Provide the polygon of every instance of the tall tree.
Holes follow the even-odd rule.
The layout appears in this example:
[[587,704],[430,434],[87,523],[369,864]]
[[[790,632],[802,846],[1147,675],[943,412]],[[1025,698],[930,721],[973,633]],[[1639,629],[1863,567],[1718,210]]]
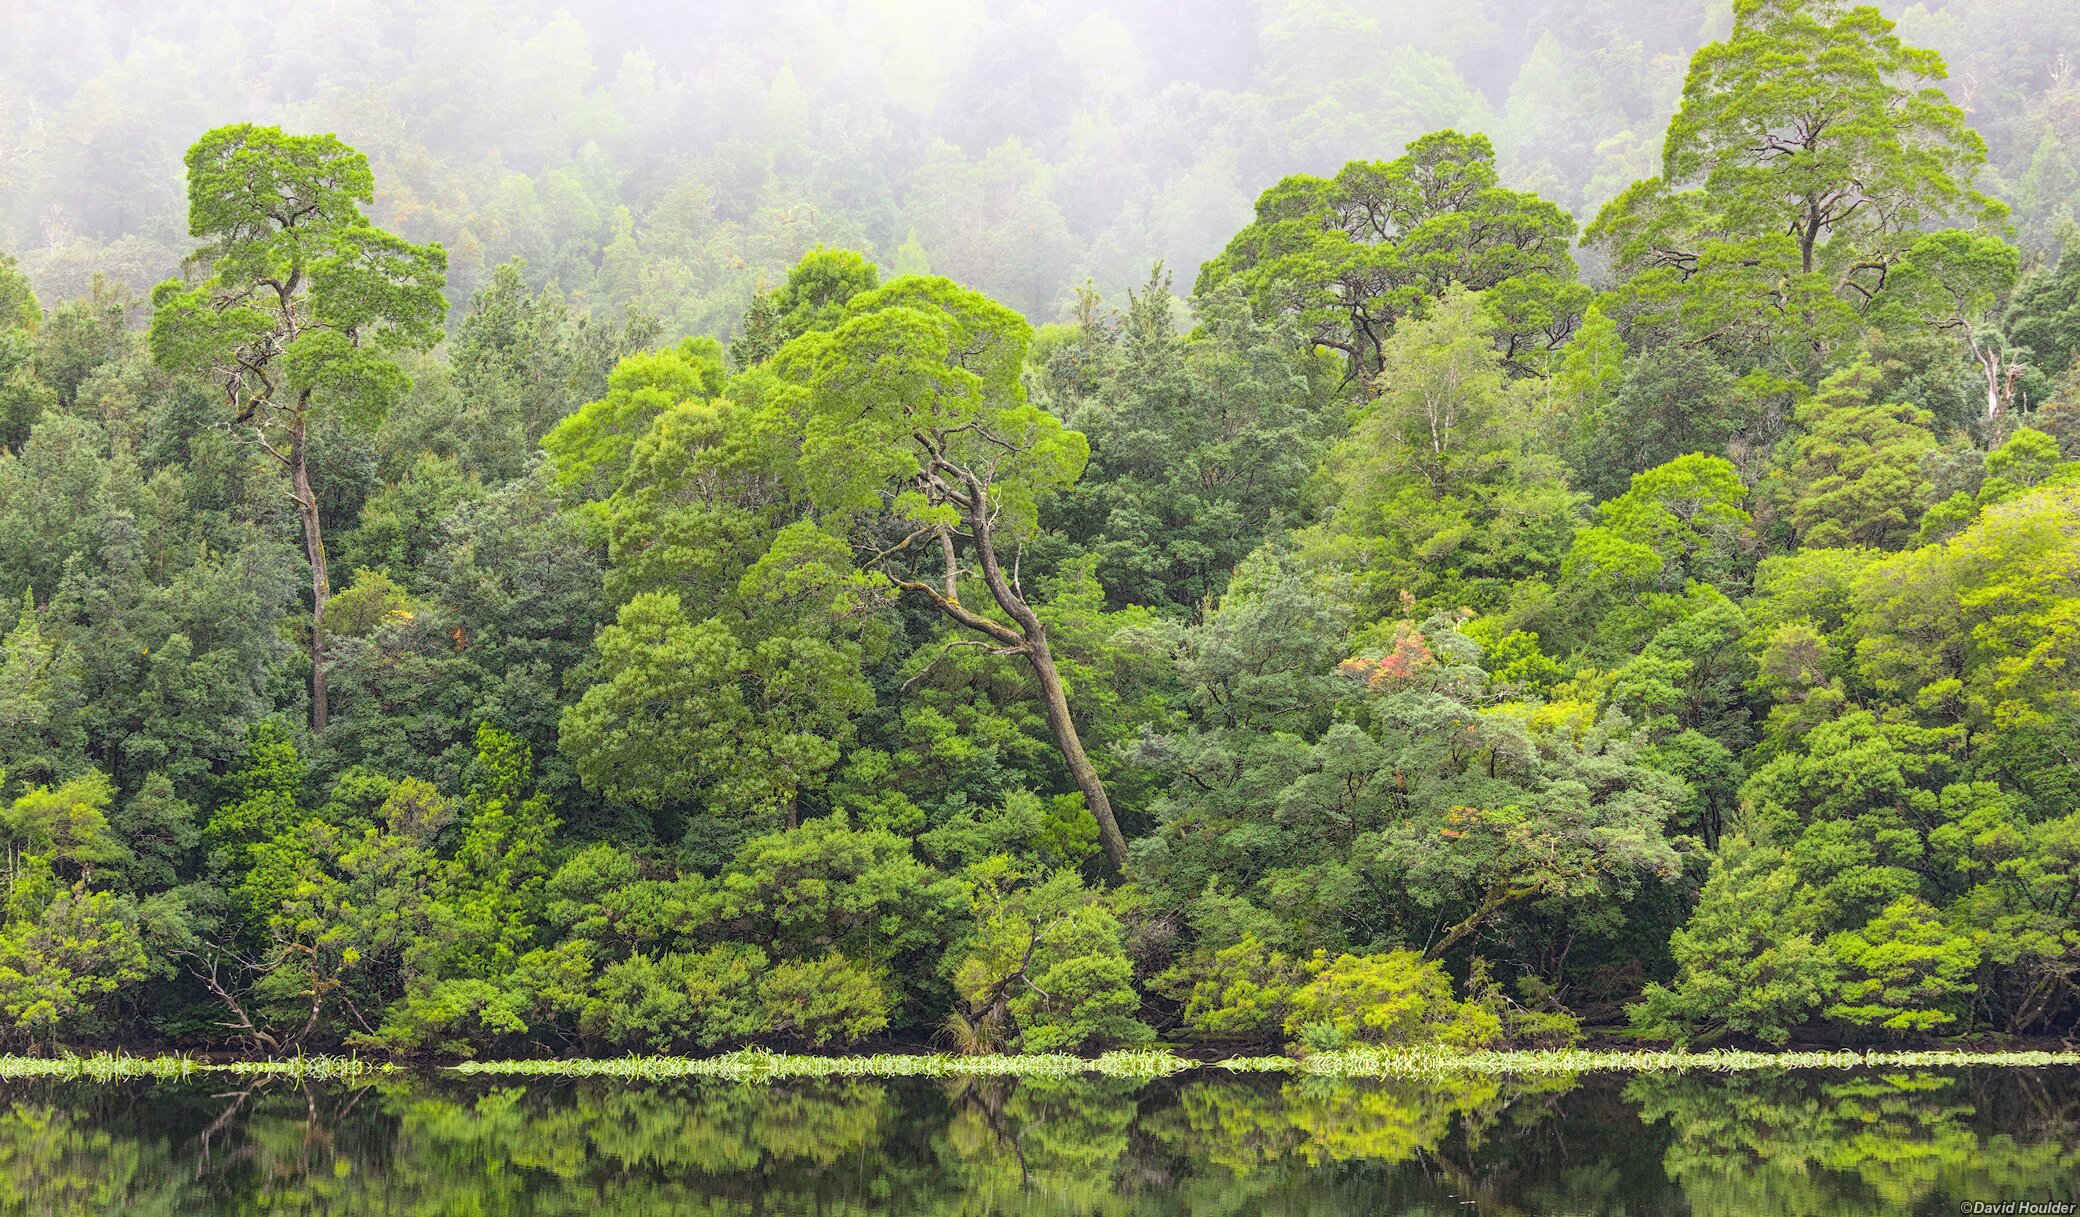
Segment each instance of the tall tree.
[[[1917,240],[1892,274],[1890,296],[1897,297],[1878,315],[1881,322],[1896,318],[1909,324],[1917,322],[1962,338],[1983,381],[1987,424],[1999,424],[2012,408],[2034,361],[2027,344],[2019,348],[2001,323],[2002,305],[2019,278],[2020,262],[2018,250],[2003,239],[1949,228]],[[2019,310],[2016,320],[2028,323],[2028,314]]]
[[1393,162],[1350,162],[1332,178],[1290,176],[1258,198],[1255,220],[1236,235],[1222,254],[1203,267],[1194,291],[1202,295],[1230,280],[1238,281],[1261,317],[1283,314],[1299,317],[1307,341],[1345,354],[1353,378],[1371,379],[1381,371],[1388,336],[1400,318],[1417,314],[1453,284],[1486,293],[1491,321],[1507,356],[1564,341],[1588,301],[1569,250],[1576,226],[1563,210],[1536,195],[1500,187],[1488,137],[1440,130],[1417,140]]
[[1936,52],[1905,45],[1877,9],[1829,0],[1738,0],[1733,34],[1697,53],[1664,146],[1664,166],[1669,182],[1699,188],[1729,217],[1758,232],[1781,227],[1795,242],[1801,272],[1821,270],[1825,245],[1849,236],[1853,247],[1831,265],[1839,289],[1868,298],[1922,226],[1953,216],[1994,215],[2003,210],[1970,189],[1985,147],[1939,87],[1947,72]]
[[396,353],[429,347],[440,338],[447,256],[438,245],[416,246],[369,223],[358,206],[373,200],[373,176],[365,157],[331,135],[296,136],[246,123],[209,132],[187,152],[190,235],[205,241],[191,257],[189,275],[155,288],[150,340],[155,359],[168,367],[199,371],[223,391],[230,423],[286,470],[301,523],[311,578],[310,659],[311,727],[320,732],[326,726],[325,611],[331,592],[318,495],[310,480],[310,423],[321,409],[363,426],[381,417],[410,387]]
[[[867,562],[903,591],[922,598],[978,639],[954,642],[1024,657],[1034,674],[1045,717],[1063,761],[1097,823],[1107,859],[1123,871],[1127,849],[1104,786],[1081,741],[1044,624],[1020,579],[1016,548],[1036,529],[1036,501],[1073,483],[1090,455],[1086,439],[1028,401],[1021,378],[1031,327],[1011,309],[941,278],[907,277],[851,300],[847,319],[832,331],[807,333],[775,357],[782,376],[807,382],[802,464],[812,497],[824,510],[860,521],[868,548]],[[987,595],[1008,622],[963,602],[962,576],[979,576]]]
[[2007,209],[1972,188],[1986,148],[1939,86],[1946,69],[1937,53],[1904,45],[1878,10],[1829,0],[1737,0],[1731,36],[1697,51],[1663,147],[1663,177],[1641,181],[1608,203],[1585,235],[1608,250],[1646,314],[1678,322],[1688,334],[1721,344],[1738,337],[1759,348],[1777,347],[1791,375],[1818,375],[1810,352],[1853,337],[1855,317],[1883,296],[1889,277],[1924,231],[1946,223],[1999,223]]

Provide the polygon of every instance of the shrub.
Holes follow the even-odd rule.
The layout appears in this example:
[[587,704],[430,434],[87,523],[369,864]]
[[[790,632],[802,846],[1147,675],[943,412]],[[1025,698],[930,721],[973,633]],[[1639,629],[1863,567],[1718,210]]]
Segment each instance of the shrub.
[[1182,1014],[1186,1027],[1209,1036],[1264,1040],[1275,1039],[1284,1024],[1293,993],[1310,979],[1305,962],[1281,952],[1268,950],[1255,935],[1245,935],[1239,942],[1214,953],[1191,988]]
[[1137,1018],[1140,1002],[1124,947],[1122,923],[1100,895],[1085,888],[1075,873],[1062,870],[1029,887],[1008,874],[978,885],[974,895],[976,924],[968,939],[949,953],[950,976],[961,1004],[945,1027],[963,1051],[1001,1047],[1015,1030],[1017,1047],[1024,1052],[1054,1052],[1086,1047],[1142,1044],[1153,1038],[1153,1030]]
[[1319,1044],[1340,1039],[1339,1047],[1355,1044],[1395,1047],[1430,1045],[1467,1049],[1490,1047],[1502,1039],[1502,1027],[1496,1015],[1474,1004],[1454,1000],[1450,979],[1441,966],[1405,949],[1365,956],[1341,955],[1326,961],[1319,954],[1309,966],[1314,978],[1293,993],[1284,1026],[1289,1037],[1314,1050]]
[[641,1047],[662,1050],[693,1044],[705,1047],[758,1034],[765,1030],[754,985],[766,964],[766,955],[754,946],[732,944],[699,953],[635,956],[603,969],[580,1019],[580,1031],[588,1038],[618,1047]]
[[1946,927],[1933,907],[1916,897],[1902,897],[1858,931],[1834,934],[1825,942],[1828,950],[1842,965],[1841,1000],[1825,1008],[1825,1016],[1855,1025],[1891,1031],[1930,1031],[1954,1022],[1976,988],[1970,979],[1980,964],[1980,952],[1969,938]]
[[1547,986],[1536,978],[1527,976],[1518,979],[1517,986],[1525,1002],[1516,1001],[1493,978],[1487,961],[1476,958],[1473,962],[1467,984],[1467,1001],[1496,1017],[1508,1047],[1516,1049],[1560,1049],[1574,1046],[1583,1039],[1579,1018],[1559,1004]]
[[818,1047],[833,1041],[851,1043],[886,1029],[895,1000],[876,970],[834,951],[813,960],[780,963],[757,984],[762,1019],[771,1033],[799,1037]]

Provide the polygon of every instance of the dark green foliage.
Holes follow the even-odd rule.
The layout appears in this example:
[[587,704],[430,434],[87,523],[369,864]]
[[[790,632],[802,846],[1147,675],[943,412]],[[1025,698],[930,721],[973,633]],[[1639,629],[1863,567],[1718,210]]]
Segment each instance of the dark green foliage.
[[2016,290],[2006,328],[2011,341],[2024,348],[2041,397],[2080,359],[2080,256],[2066,251],[2051,265],[2026,278]]
[[553,288],[530,294],[519,262],[500,264],[475,293],[452,338],[451,352],[446,375],[420,385],[419,393],[396,406],[377,438],[385,452],[424,463],[424,452],[446,457],[478,479],[493,484],[518,477],[530,464],[541,436],[581,404],[604,396],[610,372],[620,359],[655,344],[656,324],[634,316],[617,326],[601,324],[570,306]]
[[1705,348],[1677,345],[1651,348],[1629,363],[1615,397],[1582,424],[1585,430],[1572,462],[1580,472],[1580,486],[1598,500],[1622,494],[1630,476],[1692,452],[1727,455],[1737,439],[1760,448],[1771,440],[1761,408],[1749,398],[1733,375]]
[[1180,334],[1167,274],[1159,272],[1122,312],[1100,317],[1095,299],[1086,302],[1087,319],[1072,330],[1041,334],[1048,402],[1067,424],[1091,438],[1093,457],[1084,477],[1054,503],[1044,520],[1071,553],[1093,553],[1110,604],[1170,605],[1195,616],[1217,601],[1237,563],[1281,528],[1297,522],[1303,508],[1302,489],[1341,417],[1321,362],[1294,357],[1291,340],[1279,326],[1255,321],[1234,290],[1203,297],[1198,329]]

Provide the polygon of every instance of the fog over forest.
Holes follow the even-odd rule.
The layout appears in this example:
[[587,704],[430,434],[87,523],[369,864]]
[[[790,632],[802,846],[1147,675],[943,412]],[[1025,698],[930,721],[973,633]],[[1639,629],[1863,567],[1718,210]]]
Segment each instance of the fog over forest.
[[[1625,184],[1654,174],[1690,54],[1731,26],[1731,6],[1714,0],[1475,0],[1454,4],[1333,0],[1059,0],[764,0],[394,3],[9,0],[0,68],[0,248],[16,253],[46,303],[83,294],[98,271],[143,292],[186,254],[180,154],[202,130],[240,120],[335,133],[371,158],[379,188],[374,218],[414,241],[440,240],[450,252],[449,297],[459,306],[501,261],[524,257],[532,286],[553,285],[604,319],[637,308],[672,333],[728,333],[753,292],[818,243],[861,249],[890,271],[931,268],[1047,322],[1062,317],[1086,277],[1112,299],[1161,259],[1185,281],[1247,221],[1257,194],[1290,172],[1330,173],[1348,160],[1392,158],[1414,136],[1447,127],[1491,136],[1504,183],[1555,201],[1585,223]],[[2075,0],[1941,0],[1889,10],[1906,42],[1942,53],[1951,93],[1990,148],[1982,189],[2011,203],[2024,249],[2050,252],[2080,193],[2080,85]]]

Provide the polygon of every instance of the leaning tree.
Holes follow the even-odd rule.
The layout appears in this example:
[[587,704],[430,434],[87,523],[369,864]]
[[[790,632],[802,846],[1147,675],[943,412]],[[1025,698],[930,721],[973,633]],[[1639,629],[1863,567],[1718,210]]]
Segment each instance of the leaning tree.
[[1089,457],[1088,442],[1027,399],[1021,377],[1031,329],[1015,311],[942,278],[910,276],[854,297],[836,328],[804,334],[775,355],[774,368],[800,392],[801,464],[812,499],[829,518],[847,520],[870,568],[974,636],[949,643],[1022,658],[1030,667],[1047,725],[1071,779],[1097,823],[1102,847],[1114,871],[1124,870],[1127,847],[1100,776],[1083,746],[1042,617],[1019,578],[1018,542],[1034,529],[1037,502],[1076,481]]

